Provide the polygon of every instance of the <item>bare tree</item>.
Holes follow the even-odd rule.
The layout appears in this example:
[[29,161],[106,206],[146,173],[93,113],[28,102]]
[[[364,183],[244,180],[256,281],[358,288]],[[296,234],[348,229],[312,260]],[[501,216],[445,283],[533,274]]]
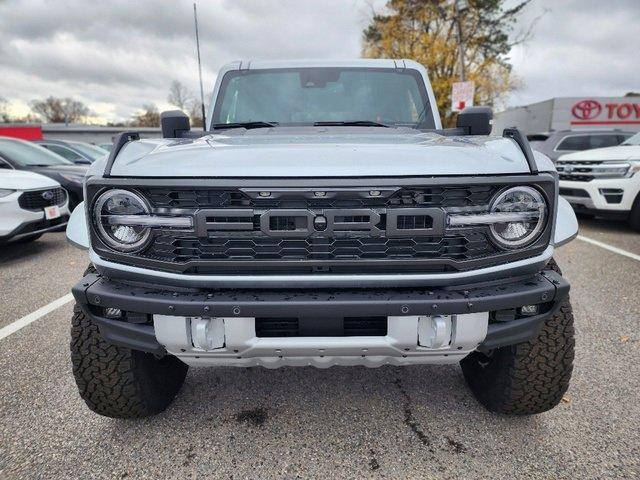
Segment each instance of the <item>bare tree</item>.
[[168,103],[175,106],[184,111],[188,109],[190,104],[193,99],[193,95],[189,89],[177,80],[173,80],[169,90],[169,94],[167,98]]
[[8,123],[9,121],[9,116],[7,110],[8,106],[8,102],[5,98],[0,96],[0,123]]
[[[202,109],[201,104],[199,100],[194,98],[189,104],[188,108],[188,112],[185,112],[189,115],[192,127],[203,127]],[[213,95],[212,93],[205,96],[205,107],[211,104]]]
[[76,123],[82,121],[90,112],[89,108],[82,102],[71,98],[59,98],[51,96],[43,100],[34,100],[30,103],[32,111],[41,117],[46,121],[50,123]]
[[151,104],[143,104],[142,109],[134,114],[131,126],[144,127],[160,127],[160,115],[158,109],[155,104],[149,103]]

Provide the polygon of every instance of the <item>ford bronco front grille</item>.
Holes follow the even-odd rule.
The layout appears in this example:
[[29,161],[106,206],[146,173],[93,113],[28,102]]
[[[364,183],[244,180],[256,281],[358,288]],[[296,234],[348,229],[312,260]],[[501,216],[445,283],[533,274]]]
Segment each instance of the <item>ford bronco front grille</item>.
[[[477,225],[448,227],[447,216],[451,214],[487,212],[495,195],[509,185],[536,181],[549,192],[547,198],[553,198],[556,180],[550,176],[543,181],[532,178],[514,177],[478,179],[474,177],[467,182],[453,180],[448,184],[435,179],[398,179],[395,185],[391,179],[376,180],[354,179],[351,186],[333,186],[325,179],[310,187],[310,180],[300,180],[301,187],[290,181],[267,181],[257,187],[229,187],[230,180],[179,180],[150,181],[134,187],[126,180],[111,180],[111,184],[132,189],[148,200],[152,212],[162,216],[175,215],[192,219],[192,228],[154,227],[148,243],[138,252],[126,254],[114,252],[92,233],[94,250],[104,258],[153,269],[194,274],[265,274],[412,273],[464,271],[532,256],[542,251],[548,243],[548,231],[534,247],[516,252],[505,251],[493,243],[488,225]],[[88,185],[89,202],[104,189],[103,185]]]
[[[206,262],[226,262],[249,263],[258,271],[258,262],[298,262],[315,262],[310,271],[337,271],[335,267],[321,268],[327,262],[341,262],[437,260],[463,261],[487,257],[497,252],[483,228],[464,229],[445,235],[444,209],[485,209],[498,188],[486,185],[470,186],[398,187],[383,189],[330,189],[324,190],[270,189],[201,189],[149,188],[142,191],[154,207],[186,210],[194,213],[194,233],[166,229],[159,232],[148,249],[140,255],[145,258],[170,264],[189,264],[192,271],[203,271],[196,266]],[[442,271],[452,269],[443,263],[428,269]]]

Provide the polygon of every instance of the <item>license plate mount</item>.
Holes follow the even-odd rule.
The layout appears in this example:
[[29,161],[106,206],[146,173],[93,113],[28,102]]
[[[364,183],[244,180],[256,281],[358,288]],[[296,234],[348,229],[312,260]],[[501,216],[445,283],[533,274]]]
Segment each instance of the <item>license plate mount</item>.
[[59,206],[55,205],[53,206],[49,206],[44,208],[45,218],[47,220],[51,220],[59,218],[61,215],[60,211]]

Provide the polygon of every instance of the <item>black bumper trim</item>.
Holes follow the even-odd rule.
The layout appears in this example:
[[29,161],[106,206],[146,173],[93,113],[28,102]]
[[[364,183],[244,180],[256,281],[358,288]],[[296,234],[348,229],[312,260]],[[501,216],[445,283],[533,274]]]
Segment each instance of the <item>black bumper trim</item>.
[[158,355],[164,355],[166,352],[163,346],[157,342],[153,325],[143,325],[105,318],[94,315],[92,313],[85,311],[97,324],[103,338],[108,342],[117,345]]
[[530,340],[536,336],[547,319],[556,314],[562,304],[563,297],[555,300],[552,308],[548,311],[542,314],[530,317],[522,318],[505,322],[499,322],[488,324],[487,336],[478,349],[485,352],[497,348],[524,342]]
[[297,291],[287,290],[219,290],[191,292],[175,292],[114,282],[97,274],[89,274],[73,287],[74,297],[85,313],[97,322],[105,339],[119,345],[160,354],[165,351],[156,341],[152,326],[136,324],[99,317],[92,313],[92,307],[112,307],[127,311],[178,316],[255,317],[317,317],[320,311],[324,317],[367,316],[395,316],[474,313],[514,308],[530,304],[553,303],[554,307],[549,312],[533,317],[506,322],[490,324],[487,337],[481,348],[488,349],[525,341],[535,336],[545,319],[553,314],[569,291],[569,283],[552,270],[505,284],[486,286],[464,290],[438,289],[366,289]]
[[[21,239],[30,237],[65,228],[70,217],[68,213],[55,219],[49,220],[44,219],[34,220],[29,220],[22,223],[8,234],[0,237],[0,244],[10,243],[10,242]],[[38,223],[45,224],[45,227],[34,230],[27,230],[35,224],[40,224]]]

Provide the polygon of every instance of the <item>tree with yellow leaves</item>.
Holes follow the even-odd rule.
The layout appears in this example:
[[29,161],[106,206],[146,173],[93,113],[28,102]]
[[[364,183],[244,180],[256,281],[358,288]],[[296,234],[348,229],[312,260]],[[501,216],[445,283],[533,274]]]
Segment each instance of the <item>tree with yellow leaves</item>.
[[504,8],[505,0],[466,0],[466,7],[460,11],[456,8],[456,0],[388,0],[384,14],[374,14],[370,24],[363,32],[363,56],[371,58],[406,58],[416,60],[425,66],[428,70],[444,126],[450,126],[455,123],[455,116],[450,112],[452,84],[460,79],[459,39],[456,20],[460,21],[460,28],[464,40],[463,61],[466,80],[475,81],[475,105],[495,106],[510,91],[518,87],[518,80],[513,76],[507,55],[514,45],[522,42],[528,37],[530,30],[514,36],[515,23],[530,0],[523,0],[508,8]]

